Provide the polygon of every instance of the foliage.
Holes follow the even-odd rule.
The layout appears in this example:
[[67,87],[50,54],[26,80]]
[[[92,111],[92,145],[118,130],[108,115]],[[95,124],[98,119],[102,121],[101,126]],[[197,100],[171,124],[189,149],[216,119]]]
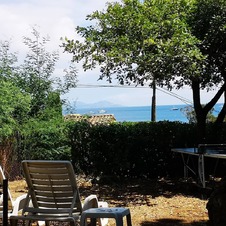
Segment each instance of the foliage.
[[22,135],[21,143],[21,147],[23,151],[23,156],[20,157],[23,159],[35,159],[58,160],[70,160],[71,158],[70,147],[68,146],[67,129],[66,124],[62,118],[56,118],[56,117],[50,120],[44,120],[46,119],[40,120],[39,118],[30,120],[24,127]]
[[[188,123],[174,122],[165,121],[159,122],[131,122],[115,123],[108,125],[92,125],[85,121],[70,123],[68,128],[70,143],[72,160],[77,172],[81,172],[96,177],[124,180],[126,178],[144,178],[153,179],[159,177],[174,177],[183,176],[183,164],[180,155],[171,152],[171,148],[179,147],[183,148],[190,147],[197,147],[199,143],[196,135],[197,125]],[[216,127],[217,124],[207,123],[207,136],[206,143],[224,143],[226,138],[225,135],[226,124],[220,127]],[[206,161],[206,171],[208,174],[208,169],[212,169],[213,161]]]
[[133,177],[143,177],[152,178],[169,174],[174,169],[172,155],[170,149],[176,146],[182,147],[189,146],[193,146],[195,142],[194,131],[194,125],[175,122],[141,123],[123,122],[125,123],[115,123],[108,125],[92,125],[85,121],[81,122],[73,123],[69,125],[69,135],[71,143],[72,153],[72,160],[78,172],[83,172],[89,175],[100,176],[109,176],[118,178]]
[[58,77],[55,74],[55,66],[59,56],[57,51],[49,52],[47,48],[49,40],[47,37],[42,37],[36,28],[32,28],[32,37],[24,37],[24,45],[29,48],[23,63],[18,62],[17,53],[10,52],[10,41],[5,41],[0,43],[0,87],[1,91],[0,98],[0,139],[1,145],[8,145],[5,149],[9,153],[4,153],[6,157],[10,152],[13,160],[19,161],[24,158],[53,159],[70,159],[70,150],[67,145],[67,139],[64,133],[65,131],[64,123],[62,120],[62,102],[59,95],[67,92],[70,88],[75,87],[77,72],[72,64],[65,72],[67,75]]
[[54,75],[55,71],[55,65],[59,58],[59,55],[57,51],[49,52],[48,49],[48,44],[50,40],[48,37],[42,37],[37,29],[34,26],[32,29],[32,37],[23,37],[24,43],[28,48],[28,51],[23,63],[19,65],[17,57],[18,54],[10,52],[10,42],[8,41],[1,42],[0,49],[0,68],[1,80],[8,81],[12,83],[20,89],[24,93],[30,96],[31,101],[30,112],[26,117],[35,117],[41,114],[48,107],[50,99],[48,95],[53,96],[55,92],[59,95],[66,93],[70,88],[75,87],[77,80],[77,72],[74,65],[70,65],[68,69],[65,69],[65,76],[59,76]]
[[[182,113],[185,115],[188,120],[189,123],[197,123],[197,119],[195,111],[193,107],[189,105],[190,106],[187,106],[181,109]],[[206,120],[208,122],[214,122],[215,120],[215,116],[213,114],[214,109],[212,109],[208,114]]]
[[5,81],[16,82],[15,80],[15,76],[17,71],[17,66],[15,65],[17,62],[17,57],[16,53],[11,53],[10,50],[10,42],[8,41],[0,41],[0,79]]
[[20,89],[11,83],[9,82],[5,82],[4,80],[0,80],[0,88],[1,92],[0,97],[0,137],[1,143],[5,138],[13,136],[15,131],[20,129],[20,124],[27,120],[25,116],[26,116],[30,109],[30,99],[29,95],[27,95],[20,91]]
[[[85,70],[93,68],[100,64],[101,78],[106,77],[111,82],[111,76],[116,74],[117,78],[121,84],[133,82],[137,84],[151,83],[154,76],[159,85],[166,85],[171,88],[170,80],[175,79],[178,74],[182,72],[178,65],[179,62],[183,64],[183,74],[189,76],[193,70],[196,75],[198,71],[190,65],[193,60],[197,61],[197,59],[201,60],[201,55],[197,48],[192,51],[190,49],[198,40],[187,31],[185,20],[186,13],[190,12],[189,4],[183,1],[175,1],[171,3],[168,1],[146,1],[143,3],[137,0],[124,0],[122,4],[118,3],[109,3],[106,12],[101,12],[97,11],[92,14],[87,16],[88,20],[96,20],[98,25],[85,27],[77,27],[76,30],[78,34],[84,38],[84,42],[75,41],[66,39],[64,44],[65,50],[73,53],[73,60],[76,61],[84,60],[83,66]],[[177,64],[172,64],[172,54],[175,54]],[[177,81],[177,86],[181,87],[181,82]],[[184,77],[180,80],[184,81]]]
[[64,82],[58,77],[53,75],[55,68],[56,63],[59,59],[59,55],[57,51],[49,52],[48,53],[46,45],[50,41],[48,37],[41,37],[39,32],[33,27],[32,32],[33,37],[24,37],[24,41],[25,45],[30,49],[23,64],[22,64],[20,68],[20,72],[17,79],[18,83],[18,86],[24,90],[31,95],[31,110],[30,115],[31,117],[39,115],[43,111],[48,107],[49,97],[54,92],[61,94],[66,92],[70,88],[75,86],[76,80],[76,70],[72,70],[67,71]]
[[[225,91],[226,87],[225,81],[226,75],[225,64],[226,56],[225,52],[226,24],[225,18],[226,10],[226,2],[222,0],[178,0],[174,1],[164,0],[147,0],[143,1],[135,0],[124,0],[120,3],[118,2],[108,3],[106,11],[95,11],[86,18],[97,23],[86,27],[77,27],[75,32],[82,37],[82,41],[65,39],[63,45],[65,50],[73,54],[73,60],[77,62],[83,61],[83,66],[84,70],[92,69],[100,65],[100,79],[106,78],[110,83],[115,75],[120,84],[128,83],[126,84],[134,83],[138,85],[149,84],[151,87],[154,81],[158,86],[165,86],[169,89],[174,87],[178,89],[186,85],[191,87],[193,94],[194,107],[199,130],[199,139],[202,140],[205,136],[206,117]],[[214,88],[218,90],[216,94],[206,105],[201,104],[200,90],[204,89],[207,91]],[[226,104],[217,118],[217,122],[222,122],[226,113]]]

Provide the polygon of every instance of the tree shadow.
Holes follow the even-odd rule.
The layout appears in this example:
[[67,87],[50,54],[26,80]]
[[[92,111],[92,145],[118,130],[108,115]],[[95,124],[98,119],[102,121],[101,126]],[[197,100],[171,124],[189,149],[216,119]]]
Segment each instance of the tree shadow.
[[[158,197],[172,198],[179,195],[207,200],[209,196],[205,190],[201,189],[192,181],[185,181],[177,179],[162,179],[155,180],[142,180],[140,179],[125,181],[122,183],[110,183],[112,184],[96,183],[91,184],[88,186],[79,186],[81,196],[86,197],[91,194],[96,194],[99,200],[108,202],[109,206],[127,207],[129,206],[138,207],[144,205],[148,207],[154,206],[159,204],[153,203],[153,200]],[[189,223],[180,219],[168,218],[170,219],[164,218],[166,219],[152,219],[155,221],[144,221],[139,225],[144,226],[202,226],[207,225],[207,221],[198,221]]]
[[141,226],[205,226],[207,225],[207,221],[198,221],[197,223],[197,221],[190,223],[188,223],[182,220],[176,219],[169,219],[165,218],[167,219],[158,219],[155,221],[154,222],[144,221],[141,223]]
[[165,179],[151,180],[147,180],[135,179],[137,180],[132,180],[121,182],[108,184],[100,183],[94,183],[87,186],[79,186],[80,194],[85,197],[91,193],[97,195],[100,200],[105,200],[115,205],[116,204],[119,206],[127,206],[128,203],[132,203],[134,205],[142,205],[148,204],[148,199],[153,199],[160,196],[164,197],[169,198],[179,195],[187,196],[207,200],[212,191],[202,189],[193,181],[186,181],[179,179]]

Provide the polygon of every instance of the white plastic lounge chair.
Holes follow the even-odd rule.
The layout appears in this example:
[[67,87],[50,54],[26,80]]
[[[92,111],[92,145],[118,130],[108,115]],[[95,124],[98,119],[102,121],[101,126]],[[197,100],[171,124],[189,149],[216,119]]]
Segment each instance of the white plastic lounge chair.
[[[26,194],[24,194],[20,196],[14,200],[13,201],[9,188],[8,190],[8,215],[9,217],[13,215],[17,216],[20,210],[22,210],[22,208],[24,204],[26,198]],[[0,197],[0,219],[4,218],[3,217],[3,194],[1,194]],[[3,180],[6,179],[3,171],[1,165],[0,168],[0,185],[3,186]]]
[[[17,225],[18,220],[27,221],[29,224],[33,222],[45,222],[46,226],[51,221],[70,222],[70,224],[75,226],[78,221],[83,210],[90,208],[99,207],[101,204],[104,208],[108,206],[106,202],[98,202],[96,195],[92,195],[86,198],[82,207],[79,193],[76,182],[74,171],[72,165],[69,161],[49,161],[31,160],[27,160],[22,162],[23,169],[28,188],[28,192],[25,205],[22,212],[22,215],[18,216],[11,216],[10,219],[11,226]],[[101,226],[107,223],[106,220],[101,219],[99,222]],[[32,207],[29,203],[31,199]]]

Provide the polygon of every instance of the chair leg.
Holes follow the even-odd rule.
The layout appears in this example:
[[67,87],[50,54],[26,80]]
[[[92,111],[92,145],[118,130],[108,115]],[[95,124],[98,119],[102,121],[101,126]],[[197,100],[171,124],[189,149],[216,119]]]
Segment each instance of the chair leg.
[[70,221],[70,226],[76,226],[80,224],[76,224],[76,221]]
[[14,219],[10,219],[10,226],[16,226],[18,222],[18,220]]
[[24,220],[23,222],[23,226],[30,226],[32,222],[29,220]]

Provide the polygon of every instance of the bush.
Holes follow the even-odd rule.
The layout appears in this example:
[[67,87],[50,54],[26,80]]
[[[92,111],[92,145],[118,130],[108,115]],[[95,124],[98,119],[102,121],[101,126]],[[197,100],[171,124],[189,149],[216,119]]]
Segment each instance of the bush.
[[[132,178],[146,178],[151,179],[159,177],[183,177],[183,163],[180,155],[170,151],[174,147],[193,147],[197,146],[196,139],[196,125],[187,123],[163,121],[159,122],[129,122],[93,125],[86,121],[76,122],[66,122],[61,118],[57,118],[50,120],[33,120],[25,125],[22,135],[18,141],[18,162],[24,159],[68,160],[72,161],[77,173],[84,173],[91,176],[121,180]],[[225,123],[218,127],[213,124],[208,124],[207,129],[206,143],[225,143],[226,129]],[[205,161],[206,169],[207,174],[213,167],[213,161],[211,158]],[[221,168],[222,173],[226,170]]]
[[31,159],[54,160],[71,160],[71,153],[67,135],[67,127],[64,121],[58,118],[54,118],[54,119],[46,121],[36,120],[32,120],[28,123],[26,125],[23,131],[21,139],[21,156],[20,154],[21,159]]
[[69,130],[72,150],[72,161],[76,167],[77,171],[96,176],[110,176],[121,178],[129,177],[127,178],[135,177],[152,178],[172,174],[173,168],[175,168],[175,159],[171,149],[173,147],[179,147],[194,146],[194,133],[195,126],[190,124],[162,121],[164,122],[140,122],[136,123],[130,122],[116,123],[108,125],[92,125],[87,122],[79,122],[72,124]]

